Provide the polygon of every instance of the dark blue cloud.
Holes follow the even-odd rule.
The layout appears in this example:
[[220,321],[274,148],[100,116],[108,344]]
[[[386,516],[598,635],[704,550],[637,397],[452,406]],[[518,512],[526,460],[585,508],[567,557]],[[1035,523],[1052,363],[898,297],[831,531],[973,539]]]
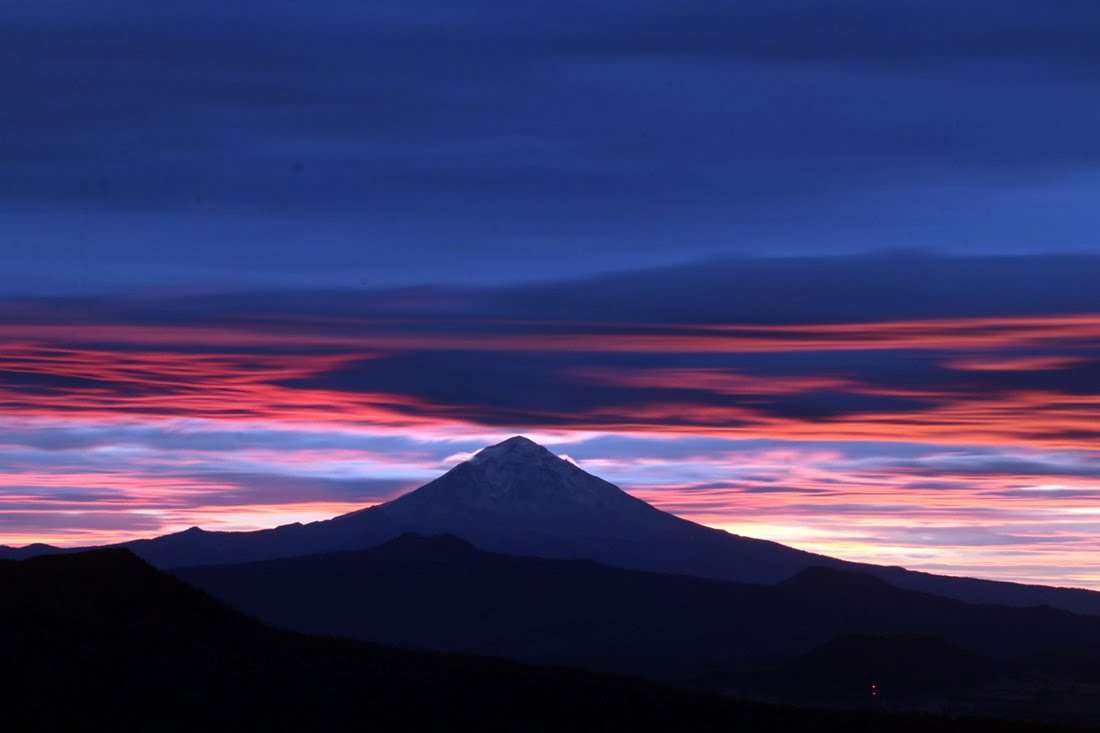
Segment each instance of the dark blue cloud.
[[316,501],[375,502],[386,500],[418,485],[417,479],[380,479],[358,478],[353,479],[264,473],[245,473],[225,471],[212,472],[204,474],[195,474],[189,477],[199,481],[210,480],[231,484],[233,488],[203,492],[203,504],[215,506],[237,506],[302,503]]
[[[887,395],[854,394],[837,390],[818,389],[789,394],[720,393],[690,386],[643,389],[575,375],[574,369],[616,368],[628,363],[639,369],[676,365],[686,367],[699,365],[695,355],[669,354],[622,356],[585,353],[570,354],[540,353],[506,354],[469,351],[421,351],[370,360],[319,375],[285,382],[286,386],[347,392],[380,392],[410,395],[428,403],[427,414],[456,414],[487,425],[558,425],[582,422],[615,424],[629,418],[632,409],[657,402],[690,405],[705,404],[711,408],[747,408],[769,416],[808,420],[822,420],[873,412],[918,412],[932,405],[929,400]],[[696,419],[671,415],[664,418],[667,424],[692,424]],[[425,408],[410,406],[402,408],[412,414],[422,413]],[[712,368],[718,359],[704,356],[701,360]],[[728,426],[738,422],[728,414],[721,419]],[[798,360],[803,374],[807,372],[804,356]]]
[[[271,290],[197,296],[136,299],[32,298],[4,300],[0,322],[101,322],[108,319],[126,323],[214,325],[229,322],[276,326],[298,317],[311,317],[310,334],[340,333],[346,326],[328,319],[370,318],[372,333],[487,333],[576,332],[582,323],[592,334],[601,332],[592,322],[627,324],[769,324],[848,323],[934,318],[1051,315],[1100,313],[1100,255],[945,256],[916,252],[892,252],[862,255],[714,259],[686,265],[627,270],[582,278],[544,280],[519,286],[326,289]],[[545,322],[537,324],[501,322],[510,320]]]
[[[951,257],[912,254],[736,259],[518,286],[345,291],[276,291],[152,299],[17,299],[4,302],[0,323],[59,323],[106,324],[237,328],[243,339],[266,333],[280,338],[242,351],[225,369],[255,369],[246,352],[259,350],[275,387],[334,393],[396,396],[386,408],[405,415],[461,419],[492,426],[616,425],[628,420],[667,425],[717,424],[741,428],[767,418],[800,422],[840,420],[868,414],[917,415],[970,400],[1019,404],[1018,394],[1049,394],[1086,413],[1100,383],[1100,340],[1087,327],[1048,341],[947,343],[942,326],[929,327],[928,341],[899,339],[907,330],[875,324],[884,320],[997,317],[969,328],[967,338],[1002,334],[1007,316],[1100,314],[1100,255]],[[100,398],[139,396],[150,388],[141,380],[119,375],[118,381],[18,370],[0,373],[0,385],[13,388],[10,405],[34,395],[93,390]],[[831,331],[742,327],[862,322],[855,332],[879,337],[834,351],[817,344]],[[1016,428],[1037,440],[1088,441],[1097,435],[1085,422],[1049,421]],[[341,361],[285,379],[276,367],[317,350],[339,353]],[[756,338],[763,333],[783,350],[720,348],[731,334]],[[199,336],[173,346],[173,328],[164,328],[162,349],[202,355],[211,351]],[[621,351],[603,349],[605,339],[656,337],[656,347]],[[148,343],[125,341],[125,331],[118,342],[95,346],[125,353],[148,350]],[[210,444],[210,437],[173,437],[175,447]],[[702,350],[692,349],[690,340],[701,335],[719,339]],[[301,339],[330,336],[337,345],[319,347]],[[116,410],[142,410],[145,405],[120,401]],[[92,440],[88,435],[56,435],[57,441]],[[219,417],[249,414],[228,404]],[[242,447],[242,437],[225,436],[225,446]],[[83,329],[80,339],[94,338],[95,328]],[[62,333],[50,345],[67,348]],[[132,436],[142,444],[162,437]],[[707,377],[693,384],[692,370]],[[231,341],[218,347],[236,353]],[[1042,339],[1043,328],[1028,333]]]
[[588,2],[546,4],[291,2],[153,4],[121,0],[112,3],[48,2],[0,8],[0,91],[9,102],[0,118],[0,230],[6,250],[0,289],[90,291],[118,288],[206,288],[528,280],[747,253],[830,253],[894,247],[935,247],[950,251],[1092,250],[1098,142],[1092,106],[1100,81],[1099,12],[1092,2],[903,2],[778,0],[753,4],[640,2],[623,8]]
[[[0,370],[0,388],[16,389],[25,394],[40,394],[44,395],[61,393],[65,393],[75,389],[93,389],[114,390],[120,387],[115,383],[110,381],[76,376],[17,371],[13,370]],[[128,394],[137,394],[130,385],[123,390]]]
[[1100,277],[1100,257],[1089,255],[978,256],[948,257],[905,252],[838,257],[795,257],[715,260],[685,266],[625,272],[566,282],[487,290],[474,308],[518,317],[665,323],[760,323],[764,324],[858,322],[898,319],[1086,313],[1100,312],[1100,295],[1094,285]]

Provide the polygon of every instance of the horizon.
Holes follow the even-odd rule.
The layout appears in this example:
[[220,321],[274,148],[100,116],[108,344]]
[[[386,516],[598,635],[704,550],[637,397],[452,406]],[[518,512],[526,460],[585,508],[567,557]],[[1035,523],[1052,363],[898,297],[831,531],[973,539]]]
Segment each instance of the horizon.
[[1052,10],[1024,0],[874,4],[865,0],[761,2],[750,8],[705,0],[633,3],[628,11],[593,3],[412,5],[195,0],[170,7],[130,0],[101,4],[81,0],[0,7],[0,40],[13,60],[0,89],[14,103],[0,126],[0,544],[89,546],[188,529],[244,531],[322,519],[386,501],[419,486],[494,439],[521,432],[654,506],[695,522],[836,557],[937,573],[1100,589],[1100,207],[1100,147],[1092,101],[1100,81],[1100,4],[1072,0]]
[[[448,457],[448,461],[455,461],[445,469],[444,474],[460,464],[473,461],[482,455],[486,455],[488,451],[499,448],[506,444],[518,442],[526,442],[539,449],[549,450],[546,446],[523,434],[514,434],[497,442],[486,445],[472,453],[466,454],[459,454]],[[376,547],[382,547],[395,544],[406,538],[413,537],[423,539],[450,539],[471,547],[477,547],[474,543],[452,532],[446,531],[426,534],[418,531],[407,530],[389,540],[383,542]],[[851,569],[844,569],[832,568],[825,565],[812,565],[797,572],[792,578],[804,576],[808,573],[823,570],[833,573],[849,573],[858,572]],[[564,454],[560,455],[551,450],[551,454],[556,458],[585,470],[583,466],[569,456]],[[206,532],[212,531],[196,525],[185,529],[175,531],[168,534],[182,534],[198,530]],[[417,486],[408,491],[398,493],[385,501],[392,501],[408,493],[412,493],[423,487]],[[97,546],[85,548],[77,546],[51,545],[63,549],[77,548],[82,549],[102,549]],[[352,512],[377,506],[385,502],[369,505],[350,510]],[[944,572],[938,574],[948,577],[970,577]],[[129,537],[122,541],[128,541],[136,539],[152,539],[152,537]],[[335,515],[331,517],[323,517],[314,521],[325,521],[343,515]],[[254,529],[270,529],[286,525],[273,525],[269,527],[260,527]],[[1050,586],[1055,587],[1073,589],[1077,586]],[[852,559],[837,556],[842,560],[852,560]],[[596,475],[589,471],[585,471],[591,475]],[[725,528],[708,525],[720,529]]]
[[[125,536],[100,542],[95,545],[83,545],[79,543],[60,543],[54,544],[39,542],[26,543],[25,548],[37,544],[45,544],[63,549],[88,547],[92,549],[99,546],[188,532],[196,530],[211,531],[247,532],[264,529],[269,529],[296,523],[322,522],[333,518],[383,504],[415,491],[424,484],[418,484],[373,503],[342,508],[338,514],[307,517],[277,524],[239,528],[210,528],[194,525],[184,528],[175,528],[170,531],[155,535],[141,535]],[[560,440],[561,436],[551,437],[549,447],[526,434],[516,433],[484,445],[472,451],[452,454],[444,459],[439,475],[431,477],[425,484],[448,472],[460,464],[474,460],[481,454],[508,443],[524,441],[538,448],[550,450],[551,454],[560,460],[573,465],[598,478],[603,478],[566,453],[559,453],[554,450],[555,441]],[[1048,583],[1029,583],[1025,580],[1006,578],[994,578],[1003,581],[1044,585],[1054,587],[1091,589],[1083,585]],[[837,554],[831,557],[848,561],[887,565],[892,563],[879,562],[873,557],[868,558],[850,557]],[[785,543],[778,539],[754,535],[757,539],[770,539],[792,547],[822,554],[830,554],[811,547],[799,547],[794,543]],[[947,577],[976,577],[963,573],[939,570],[935,573]],[[698,522],[703,525],[741,535],[731,527]],[[651,503],[651,505],[670,514],[695,521],[670,509]],[[623,490],[649,503],[647,499],[636,491]]]

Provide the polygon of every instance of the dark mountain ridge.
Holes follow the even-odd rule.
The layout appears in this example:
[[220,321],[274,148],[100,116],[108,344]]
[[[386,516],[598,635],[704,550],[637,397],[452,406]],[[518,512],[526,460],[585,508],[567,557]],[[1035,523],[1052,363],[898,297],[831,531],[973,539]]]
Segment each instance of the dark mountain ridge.
[[559,663],[617,672],[632,672],[670,681],[695,684],[710,676],[735,673],[743,667],[784,660],[844,634],[920,634],[937,637],[973,653],[1007,660],[1038,654],[1100,653],[1100,619],[1048,607],[1020,608],[968,603],[895,587],[878,578],[845,570],[813,567],[778,585],[741,584],[686,576],[629,570],[585,560],[556,560],[484,552],[457,537],[404,535],[374,549],[240,564],[177,569],[176,575],[254,616],[285,628],[409,646],[497,655],[543,663]]
[[398,650],[358,642],[312,637],[271,629],[148,565],[126,550],[106,550],[0,563],[0,639],[6,660],[0,668],[0,702],[5,730],[46,731],[416,731],[608,731],[854,731],[1039,731],[1039,726],[990,721],[872,713],[807,711],[659,687],[645,682],[560,669],[545,669],[474,657]]
[[[755,585],[629,570],[585,560],[560,560],[487,553],[454,536],[425,537],[409,534],[370,550],[316,555],[243,564],[177,569],[178,577],[278,627],[402,646],[468,653],[645,677],[666,683],[724,690],[786,702],[852,706],[883,704],[906,708],[1100,722],[1100,699],[1093,684],[1100,676],[1100,619],[1046,607],[1021,608],[971,604],[895,587],[878,578],[834,568],[811,568],[778,585]],[[1050,700],[1045,680],[1062,680],[1068,687],[1061,700]],[[871,684],[881,685],[881,698],[867,695]],[[995,690],[997,685],[1015,690],[1009,697]]]

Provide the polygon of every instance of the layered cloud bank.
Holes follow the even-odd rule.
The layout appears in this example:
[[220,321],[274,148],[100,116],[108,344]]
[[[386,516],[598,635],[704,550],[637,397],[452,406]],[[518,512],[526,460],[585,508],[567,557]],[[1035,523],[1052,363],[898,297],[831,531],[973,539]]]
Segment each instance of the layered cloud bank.
[[952,253],[1095,251],[1097,170],[1100,162],[1095,123],[1100,7],[1094,0],[925,0],[913,2],[791,0],[745,3],[711,0],[635,0],[625,9],[588,0],[548,3],[412,0],[398,6],[349,0],[152,3],[147,0],[44,0],[0,3],[0,96],[13,102],[0,117],[0,231],[5,249],[0,288],[5,292],[85,292],[94,288],[249,287],[515,281],[539,274],[561,277],[726,254],[831,254],[894,247],[939,247]]
[[29,298],[4,301],[0,316],[0,542],[87,543],[155,534],[191,526],[244,529],[319,518],[390,498],[434,476],[485,443],[520,430],[555,445],[558,451],[659,506],[706,523],[831,554],[945,572],[1100,587],[1091,559],[1100,548],[1100,305],[1092,284],[1100,279],[1100,257],[953,258],[913,255],[734,261],[517,288],[430,288],[353,292],[278,292],[145,300]]

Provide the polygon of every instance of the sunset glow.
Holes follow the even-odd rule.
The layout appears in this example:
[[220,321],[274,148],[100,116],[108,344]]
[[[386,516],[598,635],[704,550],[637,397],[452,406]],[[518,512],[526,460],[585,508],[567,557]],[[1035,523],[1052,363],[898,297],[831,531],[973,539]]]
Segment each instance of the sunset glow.
[[[1100,315],[970,318],[795,325],[723,324],[694,325],[548,321],[466,320],[461,330],[437,328],[431,317],[376,319],[276,316],[220,319],[216,322],[133,325],[91,312],[74,328],[26,311],[0,324],[0,401],[2,405],[0,542],[16,545],[35,541],[77,546],[154,535],[193,527],[240,530],[321,519],[392,498],[433,478],[486,443],[523,431],[660,508],[712,526],[838,556],[936,571],[1100,588],[1091,560],[1100,549],[1100,388],[1082,386],[1081,369],[1093,369],[1100,349]],[[521,387],[497,395],[461,382],[492,359]],[[439,368],[395,373],[388,364],[415,357]]]

